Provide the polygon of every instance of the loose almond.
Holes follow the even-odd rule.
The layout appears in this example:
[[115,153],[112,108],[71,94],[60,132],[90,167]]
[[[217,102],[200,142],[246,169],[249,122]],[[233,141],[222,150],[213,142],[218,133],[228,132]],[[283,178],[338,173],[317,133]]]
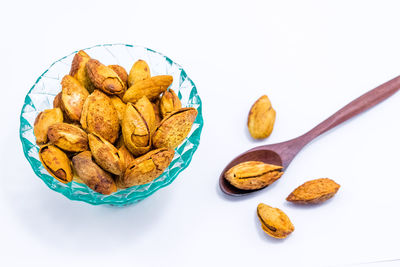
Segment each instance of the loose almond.
[[248,118],[248,128],[250,133],[253,138],[258,139],[262,139],[268,137],[272,133],[276,115],[275,111],[272,107],[269,98],[265,95],[257,100],[253,105],[249,113]]
[[277,208],[272,207],[262,203],[260,203],[257,208],[257,214],[261,223],[261,226],[264,232],[271,236],[275,238],[281,239],[285,238],[294,231],[294,227],[288,216],[281,210]]
[[336,194],[340,187],[340,185],[328,178],[322,178],[318,179],[312,180],[301,185],[294,190],[285,200],[298,204],[314,204],[321,203],[331,198]]

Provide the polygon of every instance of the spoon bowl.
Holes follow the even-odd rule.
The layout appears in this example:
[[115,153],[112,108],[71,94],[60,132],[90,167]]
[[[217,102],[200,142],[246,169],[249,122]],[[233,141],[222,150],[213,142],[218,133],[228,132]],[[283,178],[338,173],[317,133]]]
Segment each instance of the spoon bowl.
[[232,160],[223,170],[219,178],[219,184],[222,191],[228,195],[237,196],[243,196],[260,190],[264,188],[253,190],[244,190],[236,188],[227,181],[224,176],[226,172],[232,167],[242,162],[249,161],[261,161],[268,164],[283,166],[283,170],[285,170],[293,159],[305,145],[320,135],[349,119],[374,106],[386,99],[395,93],[400,89],[400,76],[399,76],[373,89],[354,100],[335,113],[327,119],[302,136],[296,138],[282,143],[260,146],[251,149],[241,154]]
[[222,172],[219,181],[221,190],[225,193],[229,195],[236,195],[234,196],[245,195],[259,190],[261,189],[253,190],[245,190],[239,189],[231,185],[224,177],[225,172],[229,170],[232,167],[242,162],[249,161],[260,161],[275,165],[282,166],[282,160],[279,154],[272,150],[268,150],[268,146],[262,146],[253,149],[242,154],[237,157],[230,162],[225,168]]

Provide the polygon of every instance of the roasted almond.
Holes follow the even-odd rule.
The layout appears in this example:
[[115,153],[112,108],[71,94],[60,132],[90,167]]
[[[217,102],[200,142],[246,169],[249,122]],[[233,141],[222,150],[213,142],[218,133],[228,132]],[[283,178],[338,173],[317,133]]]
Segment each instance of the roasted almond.
[[71,69],[69,74],[79,81],[81,85],[87,89],[90,93],[94,91],[94,87],[89,78],[87,73],[86,66],[87,62],[91,59],[89,55],[85,52],[81,50],[76,53],[74,57],[71,65]]
[[153,150],[131,162],[131,163],[127,168],[124,175],[117,178],[117,183],[119,187],[124,188],[133,186],[138,185],[146,184],[152,181],[162,174],[163,172],[168,166],[172,160],[174,155],[174,151],[170,149],[164,148],[160,148],[162,149]]
[[163,118],[168,116],[173,112],[178,110],[182,107],[181,102],[179,98],[174,91],[175,90],[170,89],[166,91],[165,91],[162,96],[160,102],[160,110],[162,114]]
[[79,152],[84,151],[88,149],[88,138],[86,132],[82,130],[82,129],[75,125],[64,123],[55,123],[50,126],[48,130],[48,138],[51,143],[62,149],[66,151],[73,152]]
[[72,181],[72,174],[71,165],[70,161],[67,156],[63,151],[56,147],[52,145],[45,145],[40,148],[39,153],[39,158],[42,163],[44,167],[52,176],[58,180],[63,183],[68,183]]
[[324,202],[332,197],[336,194],[340,187],[340,185],[328,178],[322,178],[308,181],[296,188],[285,200],[298,204],[316,204]]
[[159,148],[165,147],[166,148],[175,149],[178,145],[182,143],[189,133],[197,115],[197,110],[194,108],[183,108],[179,110],[172,113],[167,117],[162,120],[159,125],[156,129],[154,133],[152,138],[154,147]]
[[59,122],[63,122],[63,114],[60,108],[56,108],[52,109],[48,109],[43,111],[39,113],[35,120],[34,125],[34,136],[35,134],[37,144],[43,144],[47,142],[48,138],[47,134],[48,132],[48,128],[53,124]]
[[117,175],[121,175],[123,170],[123,163],[120,159],[117,149],[109,142],[97,134],[93,133],[88,135],[89,145],[92,155],[95,160],[95,162],[105,170],[109,172]]
[[119,76],[110,68],[104,65],[97,60],[91,58],[86,64],[86,68],[88,76],[92,84],[97,88],[108,94],[112,94],[117,95],[124,93],[125,89],[125,85]]
[[151,135],[154,133],[156,125],[156,119],[154,111],[152,104],[147,98],[148,97],[144,96],[136,102],[135,106],[140,114],[142,115],[146,122],[149,128],[150,133]]
[[123,96],[123,100],[125,103],[130,102],[134,103],[144,96],[145,96],[150,100],[155,100],[162,92],[166,91],[173,81],[173,77],[169,75],[162,75],[158,76],[154,76],[150,78],[136,82],[130,87],[128,89]]
[[117,111],[112,103],[110,98],[99,90],[95,90],[86,100],[83,107],[80,121],[83,129],[91,133],[97,133],[111,143],[115,142],[118,136],[120,127],[119,122]]
[[102,169],[93,161],[91,151],[85,151],[78,154],[72,158],[73,167],[76,173],[79,177],[88,187],[97,192],[103,194],[108,195],[112,193],[117,191],[116,185],[111,175],[107,172]]
[[70,120],[75,121],[80,121],[81,114],[85,100],[89,96],[89,92],[73,77],[69,75],[63,77],[61,83],[62,87],[61,100],[61,104],[62,108]]
[[261,223],[261,226],[264,232],[271,236],[275,238],[281,239],[285,238],[294,231],[294,227],[288,216],[281,210],[277,208],[272,207],[262,203],[260,203],[257,208],[257,214],[259,219]]
[[150,70],[150,69],[146,61],[142,60],[139,60],[135,62],[130,71],[128,78],[128,86],[132,86],[134,84],[139,81],[145,80],[151,77]]
[[128,102],[124,118],[122,122],[122,132],[125,144],[129,150],[134,156],[138,156],[142,155],[146,153],[150,150],[151,146],[151,140],[150,131],[148,126],[144,118],[133,104]]
[[246,161],[238,164],[229,169],[225,174],[225,179],[232,185],[237,188],[245,190],[254,190],[263,188],[271,184],[277,180],[283,175],[282,166],[273,165],[264,163],[260,161]]
[[125,88],[127,87],[128,75],[126,71],[122,66],[118,65],[108,65],[109,69],[110,68],[117,74],[124,84]]
[[265,95],[261,96],[252,106],[248,116],[248,128],[250,133],[253,138],[258,139],[262,139],[268,137],[272,133],[275,121],[276,113],[272,107],[269,98]]

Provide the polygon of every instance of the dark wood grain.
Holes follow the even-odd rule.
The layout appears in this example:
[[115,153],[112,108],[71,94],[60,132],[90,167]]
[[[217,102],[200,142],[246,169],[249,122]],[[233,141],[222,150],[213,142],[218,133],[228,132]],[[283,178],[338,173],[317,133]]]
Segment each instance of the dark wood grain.
[[238,189],[229,184],[224,178],[224,173],[230,168],[242,162],[246,161],[255,160],[283,166],[285,170],[292,160],[305,145],[320,135],[349,119],[374,106],[396,93],[400,88],[400,76],[399,76],[381,85],[359,97],[348,104],[321,123],[305,134],[296,138],[282,143],[260,146],[243,153],[235,158],[225,167],[220,176],[219,181],[220,188],[224,193],[235,196],[240,196],[252,193],[252,192],[261,190],[262,189],[249,191]]

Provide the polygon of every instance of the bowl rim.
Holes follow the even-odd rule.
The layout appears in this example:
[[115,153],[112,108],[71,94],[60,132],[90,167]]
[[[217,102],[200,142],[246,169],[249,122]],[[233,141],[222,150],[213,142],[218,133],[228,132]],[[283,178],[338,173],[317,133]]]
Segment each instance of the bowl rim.
[[[71,194],[69,190],[61,190],[57,187],[53,187],[50,183],[43,178],[39,168],[35,168],[32,156],[27,155],[30,149],[24,140],[28,140],[23,135],[22,127],[24,126],[24,120],[26,121],[23,115],[25,107],[28,105],[29,99],[29,95],[46,73],[57,63],[75,54],[80,50],[87,51],[94,48],[100,47],[121,46],[142,48],[146,50],[160,55],[170,62],[177,66],[181,72],[180,76],[184,76],[190,83],[196,92],[198,92],[195,84],[186,73],[182,66],[163,54],[152,49],[143,46],[120,43],[114,43],[112,44],[100,44],[77,50],[53,62],[36,80],[25,96],[20,115],[20,126],[19,133],[25,158],[28,160],[32,169],[38,178],[41,180],[52,190],[60,193],[72,201],[80,201],[88,203],[92,205],[126,206],[140,201],[150,196],[160,189],[164,188],[173,182],[181,172],[187,168],[191,162],[194,154],[200,144],[201,134],[204,122],[202,114],[202,102],[200,96],[198,94],[198,105],[197,109],[198,113],[196,120],[198,120],[199,126],[196,130],[198,133],[198,144],[194,144],[192,148],[193,152],[190,156],[180,167],[178,171],[174,174],[168,182],[161,184],[145,192],[138,198],[133,198],[126,201],[118,201],[100,202],[95,199],[80,198]],[[33,144],[33,146],[38,146],[37,144]],[[87,187],[85,184],[79,183],[83,185]],[[56,178],[52,177],[50,178],[54,179]]]

